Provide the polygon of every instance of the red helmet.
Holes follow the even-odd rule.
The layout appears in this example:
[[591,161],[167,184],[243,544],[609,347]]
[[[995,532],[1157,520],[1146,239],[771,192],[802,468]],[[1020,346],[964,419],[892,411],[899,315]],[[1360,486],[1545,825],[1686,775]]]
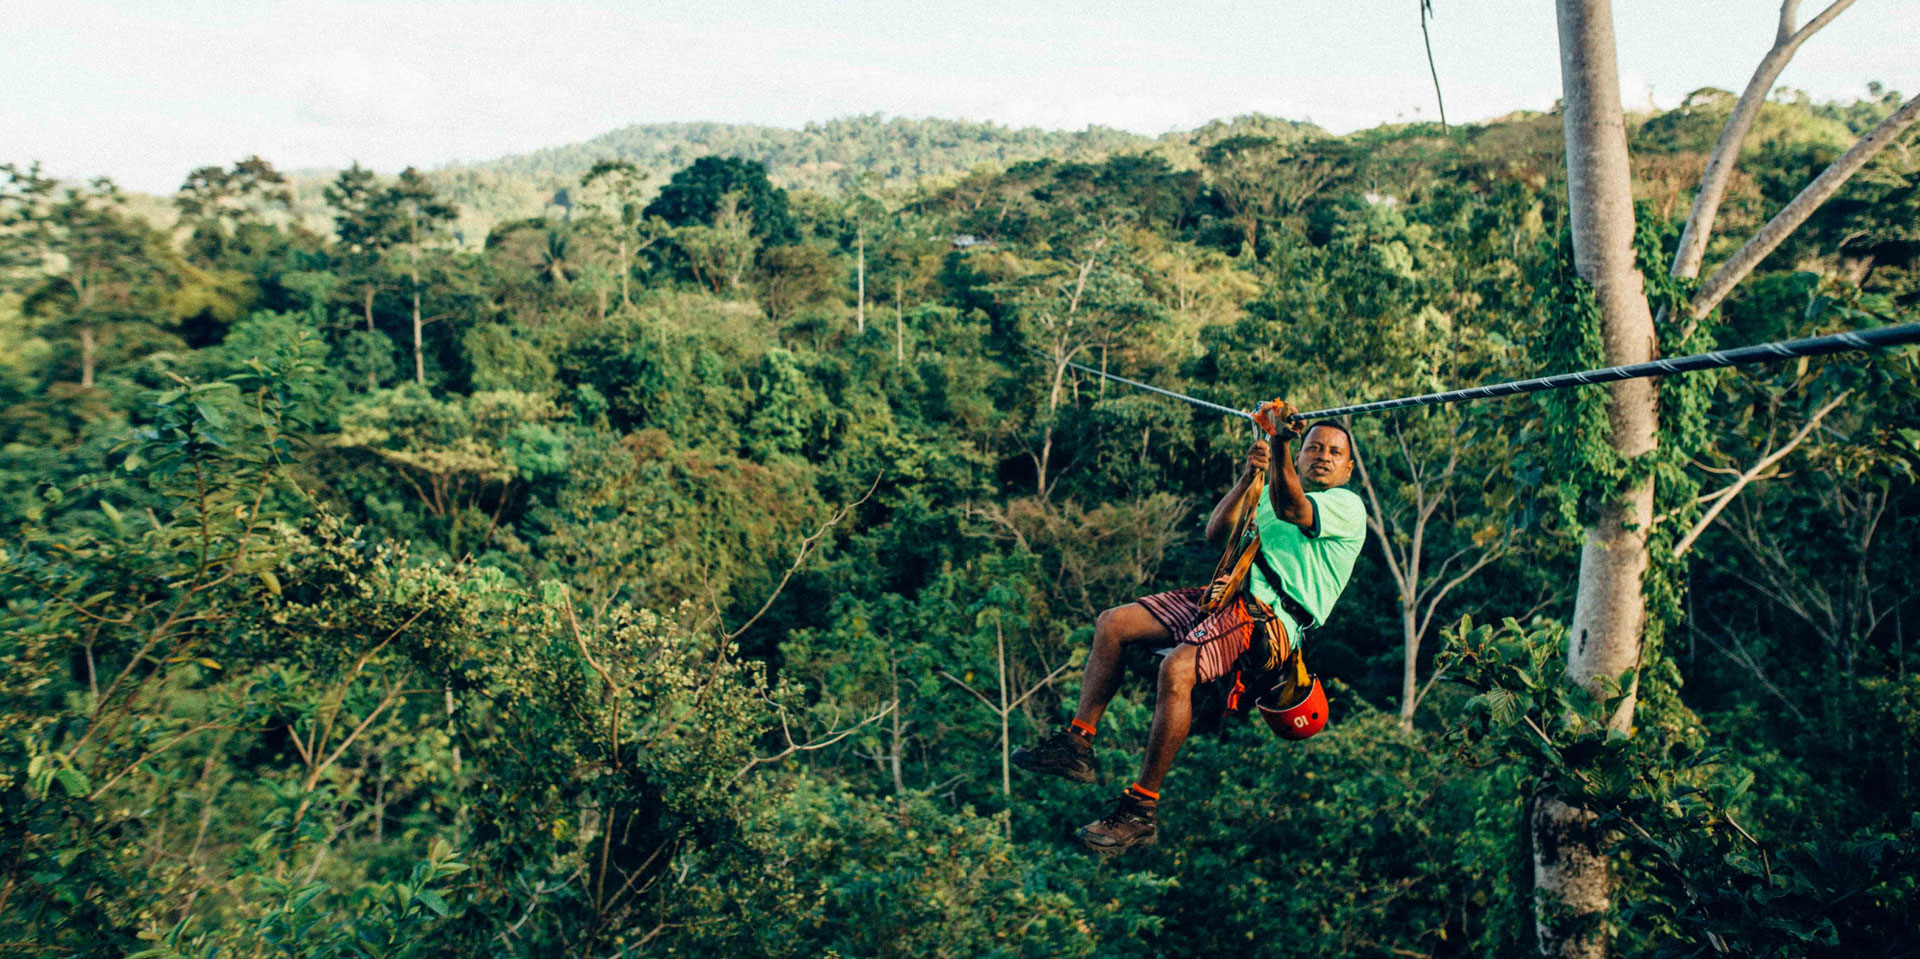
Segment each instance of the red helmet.
[[1271,695],[1255,704],[1264,720],[1276,735],[1283,739],[1296,741],[1307,739],[1322,730],[1328,721],[1329,705],[1325,692],[1318,678],[1314,677],[1306,694],[1295,703],[1285,708],[1275,708],[1267,702]]

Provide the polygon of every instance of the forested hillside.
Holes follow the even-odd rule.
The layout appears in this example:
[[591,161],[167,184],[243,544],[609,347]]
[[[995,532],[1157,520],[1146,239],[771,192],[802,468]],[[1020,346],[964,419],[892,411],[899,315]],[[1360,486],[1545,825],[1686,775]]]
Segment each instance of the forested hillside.
[[[441,193],[461,206],[454,233],[466,245],[477,246],[495,224],[509,220],[552,215],[565,218],[580,179],[598,162],[630,162],[656,191],[674,172],[705,156],[732,157],[762,163],[774,185],[833,196],[849,189],[910,189],[945,182],[980,167],[999,169],[1018,162],[1047,159],[1092,163],[1121,152],[1154,152],[1182,168],[1197,168],[1201,152],[1221,140],[1242,135],[1267,137],[1290,143],[1326,134],[1311,124],[1252,114],[1155,139],[1096,126],[1076,133],[1012,128],[981,122],[872,116],[843,118],[794,129],[721,123],[637,124],[584,142],[488,161],[448,166],[426,172]],[[330,221],[323,194],[335,171],[293,174],[297,211],[310,227],[324,232]]]
[[[1628,469],[1594,452],[1607,418],[1597,391],[1354,418],[1370,537],[1338,610],[1304,645],[1333,695],[1334,724],[1302,744],[1220,714],[1224,691],[1196,693],[1196,729],[1166,785],[1159,846],[1101,862],[1071,840],[1134,770],[1152,713],[1147,656],[1101,725],[1101,786],[1022,777],[1005,755],[1066,721],[1097,613],[1139,594],[1204,580],[1217,556],[1201,528],[1253,439],[1246,424],[1072,371],[1071,360],[1241,408],[1280,395],[1306,408],[1599,365],[1590,291],[1571,271],[1561,117],[1519,115],[1481,126],[1392,126],[1342,136],[1255,120],[1151,142],[1101,130],[1055,138],[966,124],[864,118],[798,131],[646,127],[485,167],[386,177],[352,167],[324,184],[326,232],[301,226],[293,185],[258,159],[193,173],[163,230],[108,183],[56,184],[25,163],[5,167],[0,200],[0,954],[27,956],[1492,956],[1535,950],[1529,807],[1550,784],[1604,808],[1617,881],[1614,944],[1620,955],[1909,956],[1920,914],[1920,651],[1904,630],[1920,580],[1920,367],[1912,349],[1665,380],[1657,565],[1635,736],[1567,733],[1597,707],[1561,684],[1582,523]],[[1662,312],[1663,354],[1920,319],[1920,159],[1911,133],[1854,177],[1702,323]],[[1768,102],[1731,183],[1707,262],[1719,262],[1902,97],[1880,91],[1851,105]],[[1640,255],[1656,307],[1683,303],[1665,268],[1732,96],[1709,90],[1632,128]],[[503,180],[567,192],[567,203],[489,214],[484,240],[455,233]]]
[[733,156],[761,162],[778,185],[821,190],[867,175],[895,187],[988,164],[999,165],[1039,158],[1089,160],[1151,144],[1151,139],[1122,131],[1096,127],[1074,133],[1010,128],[995,124],[935,119],[885,118],[875,115],[844,118],[793,129],[713,123],[642,124],[623,128],[585,142],[482,163],[472,167],[508,175],[575,178],[601,159],[629,159],[651,172],[667,174],[705,155]]

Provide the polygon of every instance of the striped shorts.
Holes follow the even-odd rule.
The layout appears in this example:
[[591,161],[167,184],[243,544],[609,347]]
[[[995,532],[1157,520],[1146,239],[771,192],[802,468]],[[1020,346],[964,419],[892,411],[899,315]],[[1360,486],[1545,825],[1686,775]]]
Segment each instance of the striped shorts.
[[[1251,645],[1251,634],[1244,630],[1195,639],[1192,634],[1205,617],[1199,606],[1205,592],[1203,587],[1186,587],[1140,597],[1134,600],[1145,609],[1181,643],[1197,646],[1196,681],[1202,683],[1221,678],[1233,672],[1235,664]],[[1275,614],[1286,631],[1287,636],[1297,642],[1300,632],[1295,621],[1282,610],[1274,610]],[[1170,652],[1173,647],[1167,647],[1160,652]]]

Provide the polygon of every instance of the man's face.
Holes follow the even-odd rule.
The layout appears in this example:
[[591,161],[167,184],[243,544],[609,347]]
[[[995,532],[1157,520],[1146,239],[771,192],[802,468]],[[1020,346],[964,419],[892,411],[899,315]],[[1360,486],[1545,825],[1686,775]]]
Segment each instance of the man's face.
[[1311,491],[1323,490],[1341,486],[1348,482],[1354,467],[1354,459],[1345,433],[1340,430],[1320,425],[1309,431],[1302,439],[1295,463],[1295,467],[1304,487]]

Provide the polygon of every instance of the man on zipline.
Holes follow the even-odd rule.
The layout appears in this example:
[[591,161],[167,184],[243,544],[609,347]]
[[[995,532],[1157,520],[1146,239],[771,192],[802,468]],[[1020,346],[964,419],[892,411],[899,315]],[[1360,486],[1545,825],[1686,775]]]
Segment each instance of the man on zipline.
[[[1010,759],[1023,769],[1091,784],[1098,777],[1092,742],[1101,716],[1119,686],[1122,648],[1144,643],[1165,653],[1159,671],[1155,709],[1141,775],[1118,798],[1111,812],[1077,831],[1081,842],[1097,852],[1112,853],[1157,840],[1156,814],[1162,783],[1190,727],[1192,689],[1199,684],[1239,675],[1237,664],[1246,656],[1251,670],[1262,668],[1254,660],[1265,658],[1271,676],[1274,650],[1259,648],[1270,641],[1262,630],[1195,631],[1206,616],[1207,587],[1190,587],[1146,596],[1100,614],[1084,671],[1078,710],[1069,727],[1033,747],[1015,750]],[[1350,434],[1341,425],[1325,420],[1297,433],[1289,420],[1297,411],[1283,400],[1263,405],[1255,419],[1279,445],[1279,456],[1270,458],[1268,441],[1254,442],[1241,477],[1209,516],[1207,538],[1219,542],[1242,525],[1247,494],[1276,460],[1275,477],[1254,506],[1258,545],[1245,585],[1263,616],[1270,609],[1279,650],[1299,643],[1302,629],[1322,624],[1345,586],[1364,541],[1365,507],[1359,497],[1345,488],[1355,464]],[[1290,458],[1290,443],[1301,440],[1298,456]]]

